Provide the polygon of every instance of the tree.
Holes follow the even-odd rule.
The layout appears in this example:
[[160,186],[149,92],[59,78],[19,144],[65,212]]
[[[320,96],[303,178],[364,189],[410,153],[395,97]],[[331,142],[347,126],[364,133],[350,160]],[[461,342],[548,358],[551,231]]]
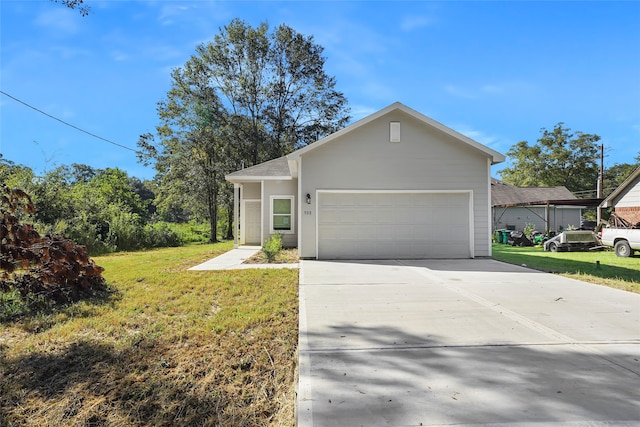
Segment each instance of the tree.
[[211,70],[212,83],[226,101],[232,118],[240,118],[233,128],[239,141],[245,141],[247,150],[245,160],[251,165],[287,154],[295,149],[308,144],[343,127],[349,121],[347,102],[343,94],[335,90],[336,80],[325,73],[324,66],[323,48],[315,43],[313,37],[301,35],[286,25],[280,25],[271,34],[266,22],[255,28],[236,18],[216,36],[214,41],[197,47],[197,54]]
[[321,47],[314,43],[313,37],[303,36],[284,24],[270,32],[266,22],[255,28],[237,19],[222,29],[213,41],[196,47],[196,52],[183,67],[172,72],[172,86],[165,100],[158,104],[158,113],[161,123],[154,134],[143,134],[138,143],[141,150],[141,162],[154,163],[160,180],[158,193],[172,198],[185,197],[204,203],[211,228],[211,240],[216,241],[217,208],[227,209],[231,195],[230,187],[224,182],[224,175],[234,170],[279,157],[343,127],[349,119],[345,97],[335,89],[336,80],[325,73]]
[[609,168],[605,168],[604,177],[604,183],[603,188],[605,197],[615,190],[622,182],[628,178],[635,169],[639,166],[639,162],[635,164],[621,163],[623,164],[615,164]]
[[183,68],[174,70],[172,74],[172,87],[168,93],[167,100],[159,103],[158,111],[162,122],[157,128],[158,134],[162,140],[160,149],[157,148],[153,135],[149,134],[141,136],[139,144],[145,152],[144,161],[155,160],[162,184],[170,195],[181,194],[189,194],[205,202],[210,224],[211,242],[217,242],[217,209],[220,186],[224,181],[224,174],[230,170],[225,166],[232,157],[227,155],[232,144],[229,139],[227,114],[213,88],[209,87],[209,75],[201,60],[194,57]]
[[91,11],[90,7],[84,4],[84,0],[49,0],[55,3],[60,3],[67,7],[71,9],[77,10],[83,16],[87,16]]
[[518,186],[564,186],[572,192],[595,190],[599,171],[598,160],[598,147],[596,143],[601,139],[598,135],[579,132],[572,133],[570,129],[563,126],[563,123],[559,123],[551,130],[541,129],[542,135],[534,146],[525,141],[519,142],[510,148],[506,155],[511,158],[512,165],[501,170],[501,177],[507,183]]

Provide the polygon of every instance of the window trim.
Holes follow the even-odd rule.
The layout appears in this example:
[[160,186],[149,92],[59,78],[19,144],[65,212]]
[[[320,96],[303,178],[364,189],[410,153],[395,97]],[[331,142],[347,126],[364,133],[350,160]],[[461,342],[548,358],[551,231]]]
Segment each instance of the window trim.
[[[280,233],[281,234],[295,234],[295,196],[291,195],[271,195],[269,204],[270,232],[272,234]],[[290,218],[290,230],[274,230],[274,215],[284,216],[288,214],[274,214],[274,201],[277,200],[284,200],[282,199],[290,200],[291,205],[291,209]]]

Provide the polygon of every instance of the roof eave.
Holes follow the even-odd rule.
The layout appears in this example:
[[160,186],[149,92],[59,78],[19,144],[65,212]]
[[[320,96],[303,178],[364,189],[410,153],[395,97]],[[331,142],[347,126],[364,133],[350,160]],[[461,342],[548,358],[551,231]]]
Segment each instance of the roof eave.
[[290,176],[233,176],[227,175],[224,179],[232,183],[255,182],[268,181],[270,180],[274,181],[281,180],[279,181],[286,180],[290,180],[294,179]]
[[604,208],[608,208],[613,206],[614,199],[616,199],[627,187],[633,181],[640,176],[640,166],[630,174],[630,176],[607,197],[605,198],[600,206]]
[[581,208],[590,207],[594,207],[598,205],[603,199],[558,199],[554,200],[544,200],[527,202],[505,203],[491,205],[494,207],[515,207],[538,206],[545,206],[549,205],[558,206],[564,206],[583,207]]

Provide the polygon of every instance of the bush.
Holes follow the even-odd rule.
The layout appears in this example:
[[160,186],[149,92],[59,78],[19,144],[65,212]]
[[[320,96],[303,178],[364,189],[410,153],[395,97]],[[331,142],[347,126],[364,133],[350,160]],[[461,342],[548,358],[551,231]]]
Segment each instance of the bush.
[[79,244],[85,246],[90,255],[99,255],[116,251],[115,247],[108,244],[105,240],[109,231],[109,226],[107,222],[96,223],[84,212],[82,212],[68,223],[63,223],[59,222],[54,225],[53,229],[46,230],[44,234],[57,235],[63,235],[70,238]]
[[282,234],[274,234],[269,238],[265,241],[262,247],[262,251],[267,260],[268,264],[274,262],[277,255],[282,249]]
[[127,212],[120,212],[113,215],[109,222],[109,232],[106,240],[109,245],[120,251],[132,251],[142,249],[145,245],[144,226],[141,219],[138,214]]
[[147,225],[144,230],[145,240],[145,248],[174,247],[180,246],[183,244],[182,240],[177,233],[170,229],[166,223],[160,223],[152,225]]
[[14,287],[10,287],[4,291],[0,291],[0,322],[22,315],[29,312],[29,304],[22,296],[19,290]]
[[155,229],[156,228],[160,227],[168,230],[175,235],[175,238],[179,240],[180,244],[201,243],[206,243],[209,241],[210,235],[209,225],[204,223],[200,223],[193,221],[182,223],[178,223],[160,221],[154,224]]

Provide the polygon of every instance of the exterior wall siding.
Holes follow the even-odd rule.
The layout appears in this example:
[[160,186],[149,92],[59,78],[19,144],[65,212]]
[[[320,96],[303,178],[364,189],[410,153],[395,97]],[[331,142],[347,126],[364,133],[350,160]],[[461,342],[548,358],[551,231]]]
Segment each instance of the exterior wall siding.
[[[526,224],[534,224],[536,231],[545,232],[545,207],[535,206],[526,208],[524,207],[493,207],[493,230],[510,228],[513,227],[519,231],[523,231]],[[581,209],[573,207],[561,208],[563,207],[550,207],[549,216],[549,228],[553,231],[561,231],[571,226],[579,228],[581,220]]]
[[286,247],[296,247],[298,240],[298,207],[297,184],[297,179],[283,181],[264,181],[263,200],[262,206],[263,214],[262,233],[263,241],[270,237],[271,215],[271,196],[294,196],[295,198],[293,202],[294,218],[293,217],[294,232],[289,234],[283,234],[283,245]]
[[[308,193],[314,195],[311,205],[304,205],[308,212],[301,219],[301,237],[304,242],[300,255],[304,257],[315,257],[316,239],[316,190],[346,189],[383,190],[469,190],[473,191],[474,233],[474,256],[490,256],[489,188],[487,184],[490,173],[486,155],[400,111],[394,111],[339,138],[302,155],[301,182],[300,188],[302,196]],[[389,142],[389,125],[390,121],[399,121],[401,125],[401,142]]]
[[242,186],[243,191],[242,198],[243,200],[256,199],[261,199],[261,185],[258,181],[254,183],[244,183]]
[[627,187],[626,191],[619,195],[614,203],[616,210],[621,207],[626,208],[636,207],[640,207],[640,177],[639,177]]

